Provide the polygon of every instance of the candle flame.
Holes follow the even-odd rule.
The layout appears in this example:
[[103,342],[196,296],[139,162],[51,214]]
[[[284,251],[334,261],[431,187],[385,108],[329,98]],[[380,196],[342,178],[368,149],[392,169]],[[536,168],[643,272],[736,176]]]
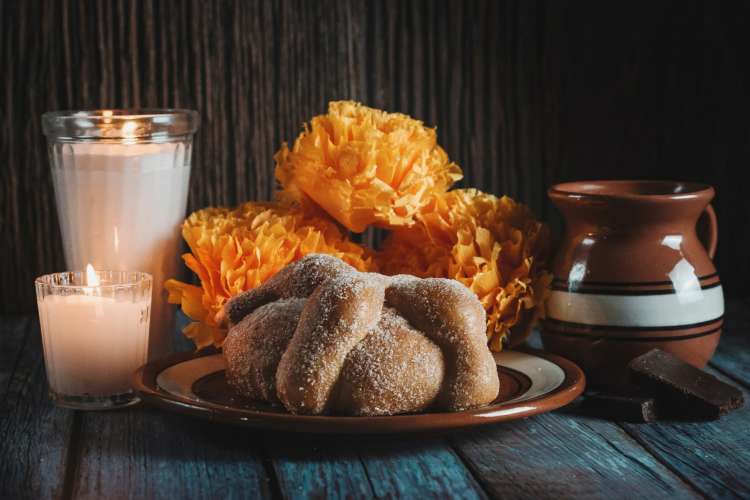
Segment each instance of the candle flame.
[[124,136],[129,137],[133,137],[138,126],[138,124],[134,121],[126,121],[122,126],[122,131]]
[[89,263],[86,268],[86,282],[87,286],[95,287],[100,286],[100,281],[93,266]]

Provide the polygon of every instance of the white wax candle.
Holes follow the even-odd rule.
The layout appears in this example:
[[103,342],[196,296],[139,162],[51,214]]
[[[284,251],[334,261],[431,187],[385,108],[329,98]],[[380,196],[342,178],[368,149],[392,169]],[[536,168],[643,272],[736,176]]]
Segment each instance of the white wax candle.
[[150,273],[153,278],[153,305],[151,317],[150,354],[151,359],[167,354],[173,332],[171,328],[174,308],[167,303],[163,285],[165,280],[174,276],[179,272],[180,226],[185,216],[190,170],[189,142],[176,142],[141,144],[93,142],[63,144],[58,167],[52,169],[67,266],[71,269],[83,269],[90,261],[97,269],[136,270]]
[[148,339],[148,317],[150,301],[119,301],[114,298],[91,295],[49,295],[38,303],[44,347],[47,377],[52,390],[59,394],[69,396],[105,396],[125,393],[130,390],[130,380],[133,372],[145,362]]

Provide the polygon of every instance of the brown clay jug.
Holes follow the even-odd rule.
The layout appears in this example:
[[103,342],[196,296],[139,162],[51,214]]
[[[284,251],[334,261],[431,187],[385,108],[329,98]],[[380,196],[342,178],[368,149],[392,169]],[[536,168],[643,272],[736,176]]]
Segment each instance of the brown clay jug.
[[[553,265],[554,279],[543,326],[543,341],[545,348],[572,360],[583,368],[590,383],[601,386],[620,386],[627,383],[627,362],[655,347],[667,351],[702,369],[713,354],[719,340],[723,321],[724,303],[720,280],[712,261],[716,249],[718,233],[716,217],[710,203],[715,193],[711,186],[696,183],[663,181],[582,181],[555,185],[547,193],[565,219],[565,231]],[[696,229],[701,217],[703,241],[699,239]]]

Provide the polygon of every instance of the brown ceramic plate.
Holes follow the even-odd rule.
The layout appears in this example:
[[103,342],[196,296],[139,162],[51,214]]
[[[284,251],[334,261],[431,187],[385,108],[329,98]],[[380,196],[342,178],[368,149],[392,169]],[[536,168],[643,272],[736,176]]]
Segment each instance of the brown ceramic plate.
[[393,416],[364,417],[292,415],[282,408],[267,404],[244,400],[236,396],[228,386],[224,376],[224,363],[221,354],[202,354],[188,353],[176,354],[145,365],[134,374],[134,387],[144,401],[162,408],[215,421],[256,428],[317,433],[379,433],[437,431],[514,420],[557,409],[573,401],[584,390],[585,378],[581,369],[571,362],[558,356],[534,350],[504,352],[495,354],[501,385],[500,394],[494,402],[482,408],[458,412],[408,414]]

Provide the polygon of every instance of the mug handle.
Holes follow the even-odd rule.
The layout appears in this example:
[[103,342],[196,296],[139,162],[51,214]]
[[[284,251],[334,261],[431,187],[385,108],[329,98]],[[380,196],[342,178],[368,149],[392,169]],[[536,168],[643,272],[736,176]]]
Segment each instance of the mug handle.
[[711,204],[709,204],[699,218],[697,230],[699,238],[707,250],[709,257],[713,260],[716,252],[718,240],[718,223],[716,214]]

